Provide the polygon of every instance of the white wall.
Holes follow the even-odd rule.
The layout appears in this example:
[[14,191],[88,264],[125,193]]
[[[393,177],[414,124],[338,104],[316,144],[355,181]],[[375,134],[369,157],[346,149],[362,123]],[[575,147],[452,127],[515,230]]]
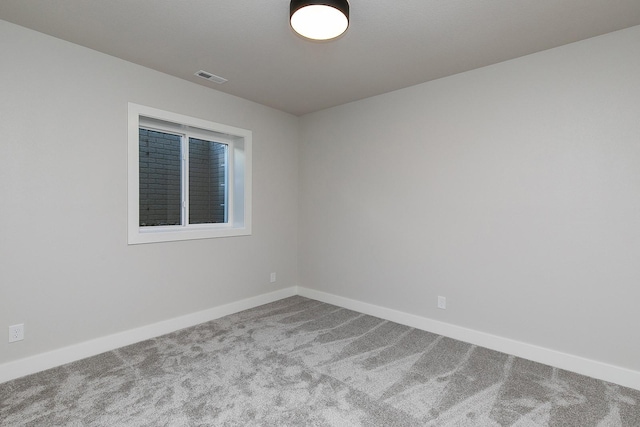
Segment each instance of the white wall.
[[[0,364],[52,350],[292,286],[297,285],[298,119],[294,116],[212,90],[4,22],[0,21],[0,238],[0,332]],[[128,101],[246,129],[253,130],[253,236],[127,246],[127,106]],[[6,337],[7,325],[25,323],[26,340],[8,345]],[[277,271],[278,283],[269,284],[269,272]]]
[[[638,338],[640,285],[640,27],[633,28],[305,116],[301,119],[300,178],[300,274],[301,286],[634,370],[640,372],[640,342]],[[448,310],[436,310],[437,295],[447,296]]]

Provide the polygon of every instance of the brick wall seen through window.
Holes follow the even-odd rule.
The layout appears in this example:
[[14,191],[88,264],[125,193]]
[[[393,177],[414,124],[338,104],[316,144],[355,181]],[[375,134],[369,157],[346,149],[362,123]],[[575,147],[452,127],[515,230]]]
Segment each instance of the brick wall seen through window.
[[181,225],[181,137],[177,135],[139,128],[139,186],[140,226],[156,226]]
[[[182,138],[180,135],[139,128],[139,226],[157,226],[180,225],[182,212],[181,153]],[[193,138],[189,138],[189,224],[222,223],[226,222],[226,172],[227,144]]]

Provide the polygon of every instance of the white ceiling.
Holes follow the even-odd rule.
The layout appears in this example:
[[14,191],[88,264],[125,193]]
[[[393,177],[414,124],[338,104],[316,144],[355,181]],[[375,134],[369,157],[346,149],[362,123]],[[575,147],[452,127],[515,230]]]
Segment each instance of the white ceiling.
[[[288,24],[289,0],[0,0],[0,19],[14,23],[215,89],[298,115],[304,114],[514,58],[640,24],[640,0],[350,0],[351,14],[350,28],[342,38],[328,42],[310,42],[294,34]],[[194,76],[201,69],[228,79],[227,83],[218,85]]]

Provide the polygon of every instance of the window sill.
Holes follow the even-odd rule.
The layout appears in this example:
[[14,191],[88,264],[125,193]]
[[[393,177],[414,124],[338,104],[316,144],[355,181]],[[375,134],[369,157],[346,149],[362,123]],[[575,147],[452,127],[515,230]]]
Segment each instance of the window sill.
[[212,227],[153,227],[153,229],[139,228],[132,230],[129,234],[129,244],[139,244],[203,239],[242,236],[251,235],[251,229],[247,227],[236,228],[228,225],[221,225]]

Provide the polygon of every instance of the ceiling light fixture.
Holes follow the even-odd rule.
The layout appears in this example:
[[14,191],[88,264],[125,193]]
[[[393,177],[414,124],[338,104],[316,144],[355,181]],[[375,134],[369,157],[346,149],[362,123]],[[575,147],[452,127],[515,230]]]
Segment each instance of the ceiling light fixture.
[[290,23],[293,30],[304,37],[315,40],[329,40],[337,37],[343,34],[347,29],[349,25],[349,4],[347,0],[318,0],[312,1],[306,0],[292,0],[290,4]]

